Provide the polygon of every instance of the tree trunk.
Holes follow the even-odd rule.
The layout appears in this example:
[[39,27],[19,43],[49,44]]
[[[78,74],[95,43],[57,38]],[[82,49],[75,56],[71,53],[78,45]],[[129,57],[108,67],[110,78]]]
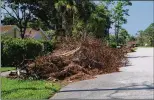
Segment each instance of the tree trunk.
[[24,35],[22,29],[24,28],[20,27],[20,33],[22,40],[24,37]]
[[119,22],[118,20],[117,31],[117,45],[119,45],[119,40],[118,42],[119,38],[118,40],[119,28]]
[[116,46],[118,44],[117,41],[117,31],[116,22],[115,24],[115,32],[116,42]]

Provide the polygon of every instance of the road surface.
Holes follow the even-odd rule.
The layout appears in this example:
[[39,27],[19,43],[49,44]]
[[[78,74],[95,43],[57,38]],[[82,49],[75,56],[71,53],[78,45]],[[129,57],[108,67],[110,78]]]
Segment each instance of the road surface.
[[138,48],[136,52],[128,54],[128,56],[130,63],[129,65],[121,68],[121,72],[111,73],[112,74],[99,75],[94,79],[86,80],[78,82],[72,83],[61,89],[59,93],[55,94],[51,99],[154,99],[154,95],[153,97],[154,91],[153,68],[153,60],[154,62],[153,55],[153,48]]

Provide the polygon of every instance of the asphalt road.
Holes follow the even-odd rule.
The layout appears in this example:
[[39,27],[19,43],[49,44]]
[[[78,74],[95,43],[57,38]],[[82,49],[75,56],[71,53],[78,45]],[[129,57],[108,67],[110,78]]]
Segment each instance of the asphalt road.
[[51,99],[154,99],[153,93],[154,95],[154,91],[153,66],[153,61],[154,63],[153,55],[154,49],[152,48],[138,48],[136,52],[128,54],[128,56],[130,63],[129,65],[121,68],[121,72],[111,73],[112,74],[99,75],[94,79],[86,80],[78,82],[72,83],[68,85],[61,89],[59,93],[55,94]]

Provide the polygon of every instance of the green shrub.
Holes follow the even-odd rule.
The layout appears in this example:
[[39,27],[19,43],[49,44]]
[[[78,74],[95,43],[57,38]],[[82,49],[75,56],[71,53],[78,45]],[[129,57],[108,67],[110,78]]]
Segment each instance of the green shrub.
[[110,47],[112,48],[116,48],[117,47],[116,43],[112,42],[114,43],[110,43]]
[[50,41],[40,40],[29,39],[13,38],[5,36],[3,36],[1,40],[1,47],[2,47],[1,51],[2,63],[3,66],[16,66],[20,64],[23,60],[24,59],[33,59],[38,56],[41,55],[48,54],[46,53],[52,52],[55,47],[55,42],[56,44],[55,40]]
[[53,51],[54,47],[55,49],[54,42],[53,41],[47,40],[40,40],[40,41],[43,45],[44,46],[43,51],[44,54],[46,54]]
[[28,39],[24,40],[24,42],[26,44],[24,44],[26,52],[26,58],[34,58],[39,55],[40,55],[43,50],[43,44],[36,40],[32,39]]
[[2,65],[5,66],[5,65],[8,66],[6,65],[10,66],[16,64],[14,63],[19,63],[20,62],[22,58],[22,54],[24,54],[25,50],[24,51],[24,46],[22,45],[24,45],[23,41],[22,41],[15,39],[6,39],[8,40],[3,40],[2,43]]
[[12,38],[3,38],[1,42],[2,44],[2,65],[5,66],[18,66],[23,60],[24,59],[34,59],[35,57],[40,55],[42,51],[43,47],[43,44],[39,42],[37,40],[27,39],[22,40],[24,39]]

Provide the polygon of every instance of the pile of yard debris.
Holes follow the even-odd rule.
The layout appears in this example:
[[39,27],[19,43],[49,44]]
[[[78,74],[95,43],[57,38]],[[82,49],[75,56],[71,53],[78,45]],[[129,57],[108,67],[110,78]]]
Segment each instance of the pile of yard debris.
[[123,66],[123,65],[126,60],[125,56],[125,52],[122,47],[119,49],[111,48],[105,45],[103,45],[102,41],[97,39],[91,38],[87,38],[86,40],[82,41],[76,41],[68,40],[58,44],[56,50],[52,53],[48,55],[39,57],[32,63],[28,65],[28,71],[27,75],[38,78],[39,79],[58,80],[72,81],[81,80],[92,78],[96,75],[105,73],[109,73],[119,71],[119,67]]

